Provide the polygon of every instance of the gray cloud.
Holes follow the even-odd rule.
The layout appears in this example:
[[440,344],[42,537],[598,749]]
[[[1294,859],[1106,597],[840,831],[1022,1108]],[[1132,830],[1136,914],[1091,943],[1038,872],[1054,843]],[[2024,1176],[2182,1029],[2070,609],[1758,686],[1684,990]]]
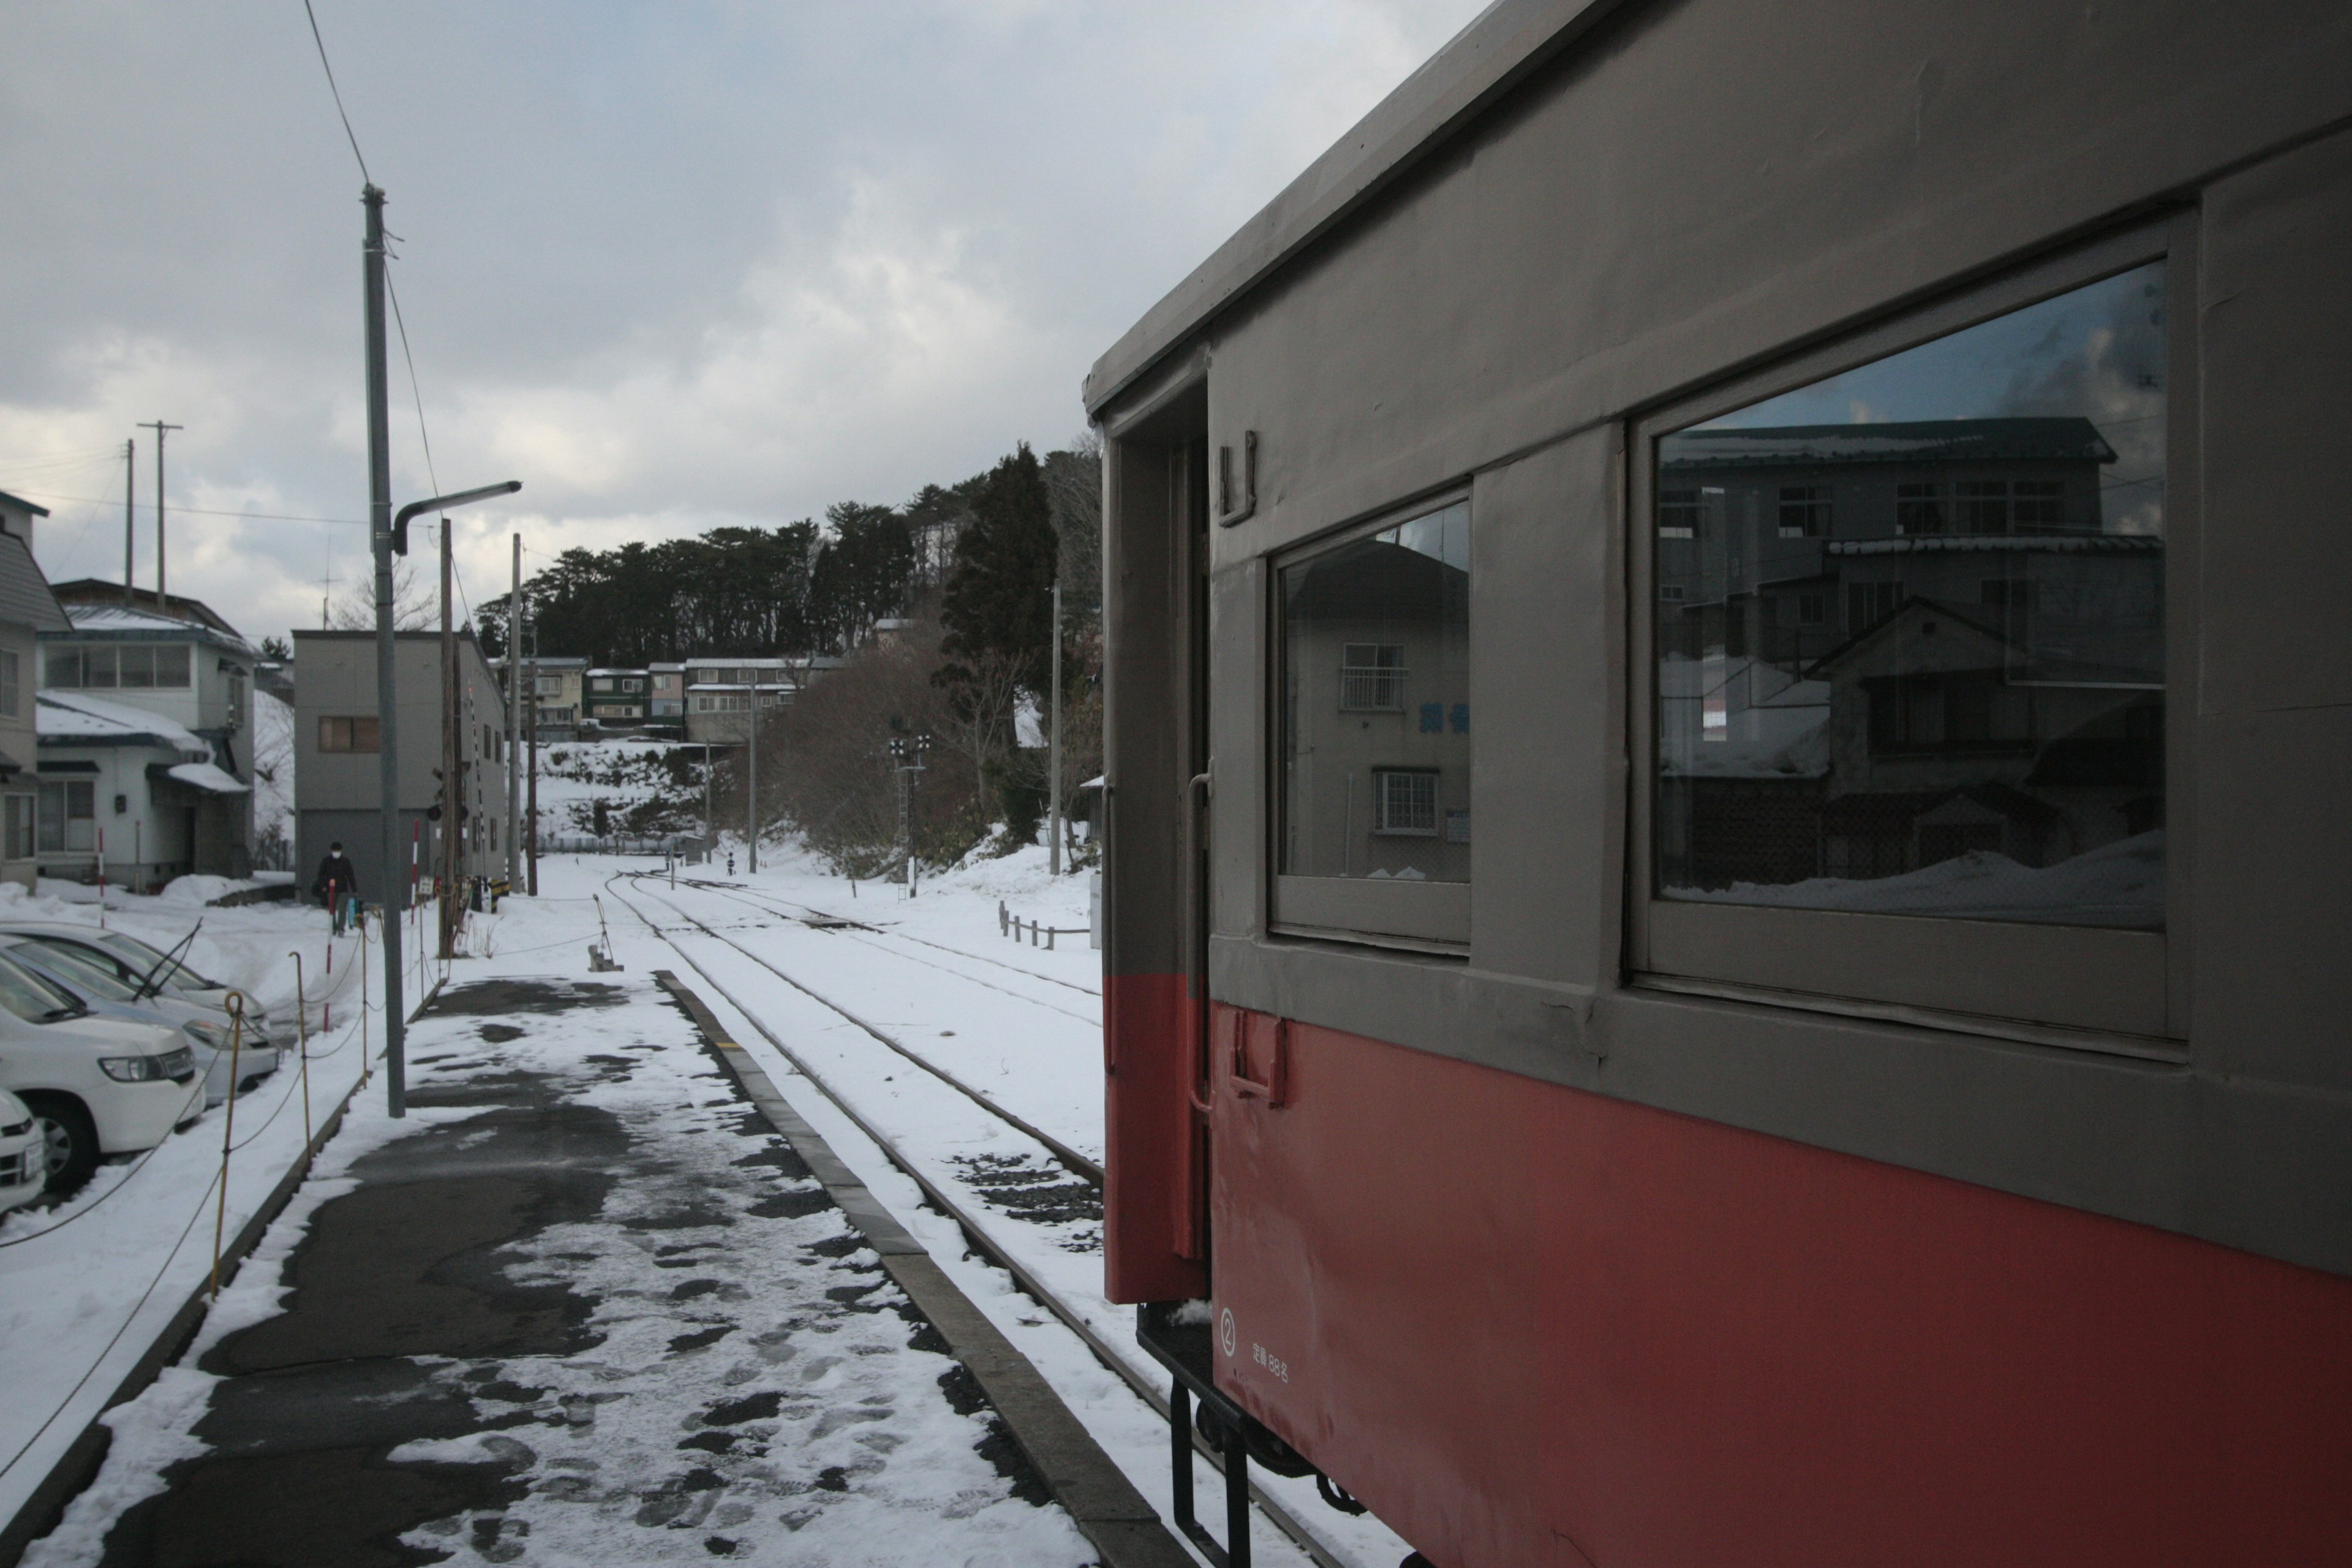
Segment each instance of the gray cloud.
[[[320,16],[353,121],[403,245],[395,271],[444,482],[523,478],[520,505],[464,514],[457,539],[473,593],[502,589],[510,527],[537,552],[814,514],[834,499],[900,500],[922,482],[971,473],[1019,439],[1055,444],[1078,429],[1077,380],[1095,353],[1475,12],[1476,0],[1206,0],[1182,6],[995,0],[848,5],[320,4]],[[264,5],[11,6],[0,19],[0,186],[10,227],[0,289],[12,351],[0,364],[0,489],[107,500],[53,505],[40,555],[54,576],[120,572],[120,464],[93,455],[159,416],[188,426],[170,448],[174,506],[357,518],[362,510],[357,184],[298,2]],[[209,598],[255,636],[316,620],[320,572],[364,569],[359,529],[184,515],[173,526],[172,585]],[[414,416],[395,357],[395,493],[425,493]],[[139,491],[151,501],[152,463],[142,439]]]

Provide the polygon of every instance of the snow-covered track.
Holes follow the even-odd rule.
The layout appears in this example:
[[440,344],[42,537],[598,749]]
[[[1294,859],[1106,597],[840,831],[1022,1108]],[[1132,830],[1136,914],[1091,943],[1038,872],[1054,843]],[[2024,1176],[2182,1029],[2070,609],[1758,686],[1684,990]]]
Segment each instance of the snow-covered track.
[[[670,910],[697,936],[720,943],[804,996],[930,1072],[934,1077],[1040,1144],[1099,1192],[1101,1168],[1085,1161],[1092,1174],[1071,1163],[1068,1152],[983,1096],[952,1079],[845,1008],[816,992],[771,961],[719,932],[646,885],[656,873],[617,873],[605,883],[616,900],[672,951],[757,1031],[765,1041],[881,1152],[889,1163],[913,1182],[929,1204],[954,1222],[975,1251],[1005,1272],[1081,1342],[1097,1363],[1119,1378],[1163,1421],[1170,1406],[1159,1369],[1136,1347],[1117,1345],[1086,1308],[1056,1289],[997,1235],[990,1216],[965,1195],[951,1191],[848,1093],[771,1028],[753,1004],[703,963],[676,931],[649,917],[618,885],[625,879],[636,882],[635,891]],[[1265,1519],[1320,1568],[1349,1568],[1349,1562],[1312,1531],[1290,1509],[1253,1479],[1249,1493]],[[1223,1459],[1195,1429],[1194,1450],[1221,1472]]]
[[1050,1151],[1059,1163],[1099,1191],[1105,1179],[1100,1164],[1021,1117],[982,1090],[968,1084],[852,1010],[814,988],[751,948],[712,927],[657,892],[641,886],[653,873],[635,873],[641,889],[705,936],[726,944],[798,991],[840,1016],[904,1058],[939,1079]]
[[[881,923],[845,916],[763,891],[754,892],[723,883],[692,879],[691,886],[795,919],[813,917],[826,928],[883,940],[874,946],[892,942],[912,943],[1073,992],[1100,1003],[1100,991],[997,957],[918,936]],[[936,967],[980,984],[989,984],[951,966],[922,959],[912,953],[898,953],[902,957]],[[1086,1021],[1098,1024],[1098,1014]]]

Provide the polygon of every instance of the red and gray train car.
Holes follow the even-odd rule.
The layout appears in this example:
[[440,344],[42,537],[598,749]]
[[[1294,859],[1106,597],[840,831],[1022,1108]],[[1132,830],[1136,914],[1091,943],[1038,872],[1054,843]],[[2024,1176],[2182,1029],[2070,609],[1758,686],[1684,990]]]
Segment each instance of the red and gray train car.
[[1108,1281],[1222,1442],[1365,1503],[1437,1565],[2312,1563],[2352,1561],[2352,490],[2336,467],[2352,417],[2352,11],[2340,4],[1750,5],[1730,0],[1500,0],[1146,315],[1093,369],[1086,395],[1107,445]]

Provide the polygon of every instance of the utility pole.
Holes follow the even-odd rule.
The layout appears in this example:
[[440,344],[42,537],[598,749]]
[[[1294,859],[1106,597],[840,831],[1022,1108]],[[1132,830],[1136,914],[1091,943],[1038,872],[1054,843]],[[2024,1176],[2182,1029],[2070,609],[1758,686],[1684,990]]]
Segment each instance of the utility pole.
[[158,574],[157,605],[160,612],[167,603],[165,545],[165,486],[164,437],[167,431],[184,429],[183,426],[167,424],[159,420],[142,425],[156,431],[156,490]]
[[375,574],[380,814],[384,919],[381,921],[383,960],[386,1100],[387,1115],[398,1120],[405,1115],[404,1019],[400,941],[403,888],[398,873],[399,827],[393,546],[389,462],[387,372],[384,310],[385,261],[382,189],[365,184],[364,303],[371,535]]
[[1063,592],[1059,575],[1059,558],[1057,546],[1055,578],[1052,591],[1053,597],[1049,732],[1049,875],[1059,877],[1062,868],[1062,777],[1061,756],[1062,731],[1062,617]]
[[748,759],[749,786],[747,791],[750,836],[747,856],[749,873],[757,874],[760,818],[758,790],[758,749],[760,721],[758,670],[754,668],[750,693]]
[[457,653],[453,620],[453,542],[449,518],[440,519],[440,648],[443,699],[442,773],[443,777],[440,862],[441,898],[439,929],[439,957],[446,962],[454,956],[454,936],[461,914],[457,892],[465,793],[460,774],[462,750]]
[[133,605],[135,554],[135,439],[127,438],[125,445],[126,477],[125,510],[125,551],[124,603],[126,609]]
[[529,667],[529,761],[527,835],[529,893],[535,898],[538,893],[538,828],[537,793],[538,773],[538,707],[537,703],[538,667],[534,641],[534,652]]
[[523,689],[520,656],[520,535],[516,531],[512,536],[512,575],[508,618],[506,667],[508,695],[506,820],[508,824],[507,884],[511,891],[521,885],[521,845],[515,829],[520,826],[520,761],[519,744]]

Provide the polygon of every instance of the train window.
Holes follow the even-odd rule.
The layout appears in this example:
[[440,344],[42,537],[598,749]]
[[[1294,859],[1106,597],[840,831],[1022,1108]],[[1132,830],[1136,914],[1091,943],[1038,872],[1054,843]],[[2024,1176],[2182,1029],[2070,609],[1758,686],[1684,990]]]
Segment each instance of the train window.
[[[1648,701],[1654,767],[1645,812],[1645,919],[1678,953],[1669,973],[1706,967],[1738,932],[1719,918],[1676,909],[1834,912],[1843,923],[1804,930],[1843,949],[1839,984],[1893,998],[1964,996],[1965,952],[1937,937],[1958,967],[1934,986],[1870,971],[1864,914],[2154,936],[2156,947],[2129,949],[2143,977],[2167,923],[2167,438],[2172,383],[2165,261],[2157,258],[2098,278],[1856,364],[1765,397],[1690,405],[1652,426]],[[1808,964],[1748,977],[1803,991]],[[1705,495],[1706,519],[1694,525],[1686,500]]]
[[[1467,936],[1450,914],[1431,913],[1432,901],[1467,915],[1461,887],[1470,876],[1469,540],[1465,500],[1427,510],[1316,552],[1282,569],[1282,746],[1278,918],[1289,923],[1444,941]],[[1374,896],[1370,883],[1451,885],[1456,891],[1421,900],[1406,889]]]

